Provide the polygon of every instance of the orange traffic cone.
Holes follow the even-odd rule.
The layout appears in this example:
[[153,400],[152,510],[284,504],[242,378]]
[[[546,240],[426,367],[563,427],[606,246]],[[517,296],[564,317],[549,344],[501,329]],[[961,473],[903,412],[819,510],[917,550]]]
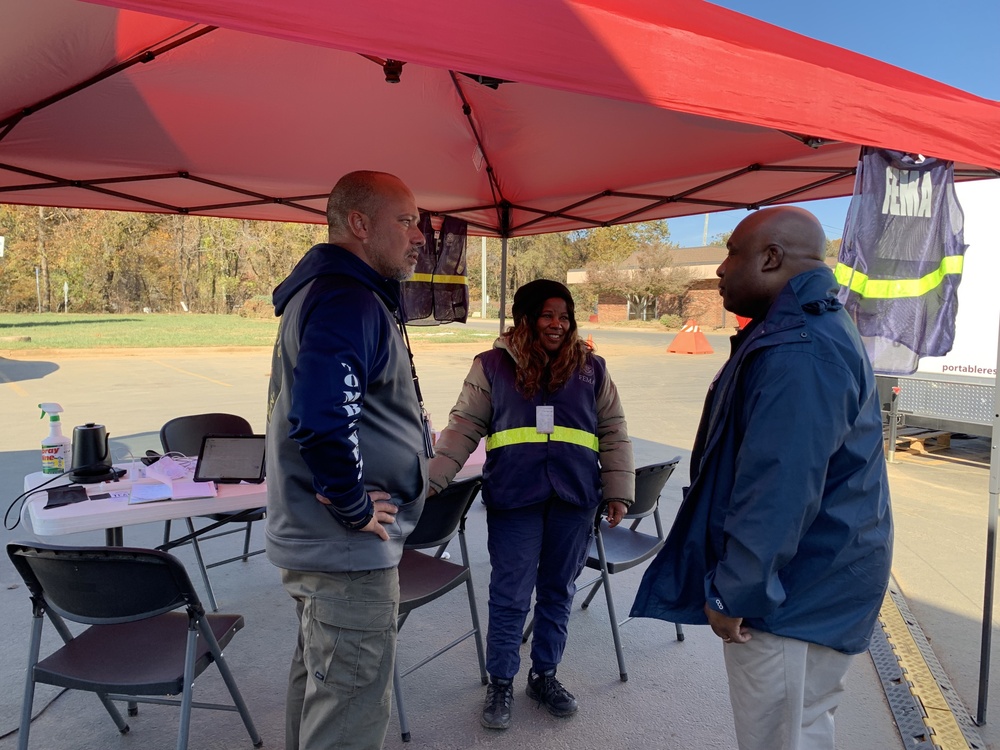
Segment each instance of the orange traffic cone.
[[592,336],[592,334],[589,334],[587,339],[586,342],[586,346],[591,350],[595,349],[594,348],[594,344]]
[[713,350],[695,320],[690,319],[674,338],[667,350],[668,353],[707,354],[712,354]]

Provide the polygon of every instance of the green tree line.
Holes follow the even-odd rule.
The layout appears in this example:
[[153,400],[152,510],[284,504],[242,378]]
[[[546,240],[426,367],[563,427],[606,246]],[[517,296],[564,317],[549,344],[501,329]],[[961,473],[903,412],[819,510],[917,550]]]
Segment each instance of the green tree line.
[[0,234],[6,237],[4,257],[0,259],[0,309],[7,312],[59,311],[64,309],[64,283],[68,288],[68,310],[75,312],[178,312],[231,313],[255,298],[269,296],[274,284],[286,275],[308,247],[326,238],[323,226],[170,215],[0,205]]
[[[320,225],[10,205],[0,204],[0,236],[5,236],[5,251],[0,260],[0,310],[5,312],[62,311],[101,313],[172,312],[229,313],[267,308],[271,292],[309,247],[326,239],[326,228]],[[513,238],[508,241],[508,310],[516,287],[542,276],[564,281],[570,269],[586,269],[589,283],[573,288],[580,311],[591,309],[599,295],[617,295],[641,306],[662,295],[683,295],[686,277],[674,265],[666,220],[557,234]],[[493,237],[486,240],[486,286],[490,312],[495,314],[500,296],[501,241]],[[479,309],[482,284],[482,239],[470,236],[467,247],[467,264],[472,310]]]
[[[652,312],[656,301],[665,297],[678,299],[678,308],[693,280],[687,271],[675,265],[676,244],[671,242],[668,221],[662,220],[553,234],[513,238],[508,241],[508,280],[507,297],[508,311],[516,287],[538,278],[548,278],[565,281],[570,270],[583,270],[587,281],[572,287],[578,311],[594,310],[598,298],[625,298],[635,309]],[[500,286],[501,240],[491,238],[486,240],[486,292],[491,303],[488,307],[494,313],[498,308]],[[472,296],[479,301],[482,282],[482,239],[470,238],[468,248],[468,275]]]

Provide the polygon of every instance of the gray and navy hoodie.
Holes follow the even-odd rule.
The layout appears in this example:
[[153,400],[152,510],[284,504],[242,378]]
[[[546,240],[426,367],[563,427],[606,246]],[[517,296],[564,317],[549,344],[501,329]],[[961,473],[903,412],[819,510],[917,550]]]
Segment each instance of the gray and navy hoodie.
[[[272,295],[276,313],[281,319],[273,355],[268,400],[267,449],[268,511],[266,549],[272,563],[287,570],[352,571],[387,568],[398,564],[404,539],[416,524],[426,493],[426,460],[419,404],[415,392],[407,349],[398,326],[400,284],[381,276],[359,258],[339,246],[323,243],[311,248]],[[371,512],[368,490],[384,490],[400,508],[387,543],[375,535],[347,528]],[[323,505],[315,497],[319,492],[333,504]]]

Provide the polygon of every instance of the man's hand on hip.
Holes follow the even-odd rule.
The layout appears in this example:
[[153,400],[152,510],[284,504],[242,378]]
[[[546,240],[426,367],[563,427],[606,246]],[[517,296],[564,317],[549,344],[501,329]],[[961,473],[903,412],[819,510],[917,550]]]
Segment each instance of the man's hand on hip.
[[[369,491],[368,495],[373,503],[373,515],[368,524],[356,531],[374,533],[384,541],[389,541],[388,532],[384,525],[393,523],[398,509],[396,505],[389,501],[390,495],[382,491]],[[316,493],[317,500],[324,505],[331,505],[330,499]]]

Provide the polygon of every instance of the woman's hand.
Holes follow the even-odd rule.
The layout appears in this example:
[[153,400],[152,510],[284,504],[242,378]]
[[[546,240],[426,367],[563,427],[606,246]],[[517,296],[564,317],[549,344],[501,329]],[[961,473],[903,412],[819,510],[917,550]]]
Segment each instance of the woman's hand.
[[606,517],[610,528],[616,527],[624,517],[627,511],[627,507],[622,501],[612,500],[607,503]]

